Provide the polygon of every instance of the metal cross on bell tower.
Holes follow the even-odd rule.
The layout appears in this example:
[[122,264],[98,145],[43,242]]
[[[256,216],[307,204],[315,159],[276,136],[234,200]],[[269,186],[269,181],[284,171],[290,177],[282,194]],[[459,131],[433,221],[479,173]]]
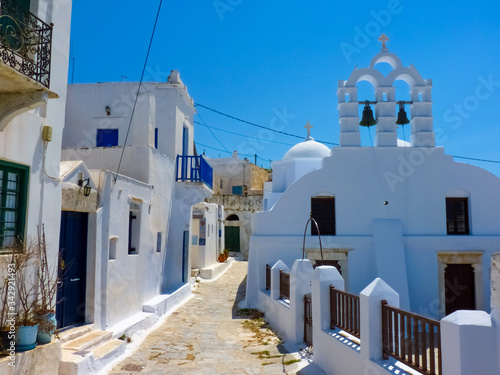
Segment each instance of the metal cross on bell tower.
[[384,33],[377,39],[382,43],[381,52],[387,52],[388,50],[386,43],[389,39]]

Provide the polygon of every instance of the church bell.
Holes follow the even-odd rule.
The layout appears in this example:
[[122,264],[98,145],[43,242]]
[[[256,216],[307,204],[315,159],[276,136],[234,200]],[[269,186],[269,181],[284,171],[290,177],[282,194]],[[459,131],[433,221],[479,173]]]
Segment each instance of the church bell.
[[366,101],[365,106],[363,110],[361,122],[360,120],[359,125],[368,127],[377,124],[377,122],[374,118],[373,116],[373,112],[370,106],[368,101]]
[[404,105],[403,103],[399,103],[399,109],[398,116],[396,122],[397,125],[404,125],[410,123],[410,122],[408,119],[406,111],[404,109]]

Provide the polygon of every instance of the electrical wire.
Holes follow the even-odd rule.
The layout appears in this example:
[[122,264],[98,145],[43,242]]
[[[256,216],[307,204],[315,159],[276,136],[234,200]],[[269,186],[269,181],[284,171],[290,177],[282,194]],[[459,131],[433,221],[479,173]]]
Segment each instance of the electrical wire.
[[[267,127],[233,116],[211,108],[199,103],[195,103],[195,106],[204,108],[213,112],[232,119],[250,125],[254,126],[271,131],[277,133],[292,137],[298,138],[303,140],[305,138],[302,136],[281,131]],[[317,140],[317,142],[334,145],[338,145],[338,143],[331,142],[319,140]]]
[[231,153],[223,144],[218,138],[212,131],[210,128],[203,119],[199,113],[197,113],[198,117],[202,120],[203,124],[204,125],[205,125],[212,135],[217,141],[224,149],[227,152],[231,154]]
[[145,72],[153,40],[161,9],[163,0],[160,0],[152,32],[144,64],[138,88],[135,97],[135,99],[131,114],[129,123],[126,135],[119,162],[118,167],[113,181],[115,184],[119,173],[125,150],[131,127],[133,118],[135,111],[138,99],[139,94],[142,84],[144,77]]
[[483,159],[467,157],[452,155],[451,155],[452,157],[462,159],[477,161],[483,162],[498,163],[500,164],[500,161],[494,160]]
[[255,137],[239,133],[233,132],[215,127],[206,125],[207,124],[202,124],[196,121],[193,122],[196,124],[203,125],[208,127],[208,128],[212,129],[231,134],[243,137],[250,138],[263,141],[264,142],[274,143],[279,144],[290,146],[294,146],[294,144],[276,141],[271,140],[267,140],[262,138]]

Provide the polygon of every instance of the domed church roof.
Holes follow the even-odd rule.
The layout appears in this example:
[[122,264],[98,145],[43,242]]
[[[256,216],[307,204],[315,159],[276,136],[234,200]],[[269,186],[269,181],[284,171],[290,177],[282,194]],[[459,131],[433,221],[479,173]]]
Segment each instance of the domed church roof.
[[321,143],[316,142],[310,135],[305,141],[297,144],[288,150],[284,156],[282,160],[288,160],[298,158],[323,158],[331,155],[331,151],[328,147]]

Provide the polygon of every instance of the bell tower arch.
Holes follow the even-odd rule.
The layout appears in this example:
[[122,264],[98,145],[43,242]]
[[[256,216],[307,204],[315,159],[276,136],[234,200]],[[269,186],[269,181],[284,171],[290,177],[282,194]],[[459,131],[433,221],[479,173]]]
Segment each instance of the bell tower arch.
[[[375,114],[377,120],[375,142],[375,147],[397,147],[397,134],[396,121],[398,108],[397,103],[400,99],[395,97],[396,93],[395,80],[404,80],[410,88],[411,107],[411,134],[410,141],[411,147],[435,147],[435,135],[433,129],[432,102],[432,79],[424,80],[412,64],[408,67],[403,66],[400,59],[394,54],[389,52],[386,46],[388,39],[384,34],[379,39],[382,43],[381,51],[372,60],[369,67],[359,69],[355,67],[348,80],[339,82],[337,91],[340,131],[340,147],[357,147],[361,145],[360,140],[358,106],[363,103],[364,98],[357,98],[357,84],[361,81],[368,81],[373,85],[375,97]],[[379,63],[388,63],[393,69],[386,77],[374,67]]]

